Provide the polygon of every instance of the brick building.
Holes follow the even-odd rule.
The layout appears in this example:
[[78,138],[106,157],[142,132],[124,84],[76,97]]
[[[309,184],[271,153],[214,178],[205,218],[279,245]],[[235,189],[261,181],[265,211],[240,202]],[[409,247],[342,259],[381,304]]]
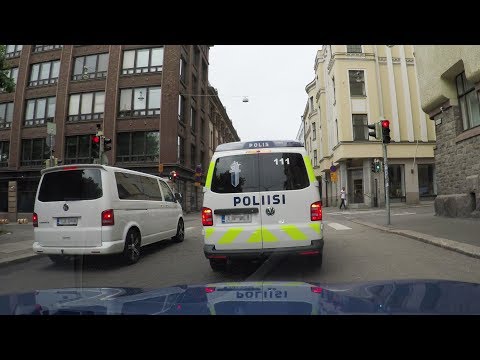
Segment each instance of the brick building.
[[[94,158],[91,137],[96,131],[98,123],[102,126],[105,136],[112,139],[112,150],[107,152],[108,164],[159,175],[159,164],[163,164],[163,177],[175,170],[180,174],[176,190],[183,194],[183,209],[188,212],[201,208],[201,187],[194,187],[194,171],[198,164],[208,164],[210,153],[209,135],[211,116],[218,113],[210,108],[219,101],[207,96],[210,86],[208,82],[209,45],[7,45],[6,54],[10,75],[17,82],[13,93],[0,93],[0,217],[9,217],[11,221],[31,213],[41,170],[52,149],[62,164],[75,163],[92,163]],[[56,123],[54,146],[50,148],[47,141],[47,122]],[[222,119],[226,113],[218,114]],[[222,120],[231,123],[230,119]]]

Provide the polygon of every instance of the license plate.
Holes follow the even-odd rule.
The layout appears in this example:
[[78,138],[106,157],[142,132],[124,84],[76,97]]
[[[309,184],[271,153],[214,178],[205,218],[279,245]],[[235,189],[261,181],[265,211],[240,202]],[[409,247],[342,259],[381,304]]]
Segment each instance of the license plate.
[[230,215],[222,215],[222,223],[250,223],[252,220],[251,214],[234,214]]
[[78,218],[74,217],[67,217],[65,218],[57,218],[57,226],[77,226],[78,220]]

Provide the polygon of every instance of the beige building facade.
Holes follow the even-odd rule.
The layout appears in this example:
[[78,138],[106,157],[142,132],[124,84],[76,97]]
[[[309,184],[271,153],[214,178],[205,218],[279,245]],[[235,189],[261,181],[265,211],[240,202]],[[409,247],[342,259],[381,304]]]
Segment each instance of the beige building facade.
[[433,199],[436,194],[434,157],[435,127],[421,109],[416,68],[412,46],[400,45],[389,47],[382,45],[325,45],[317,53],[314,66],[315,77],[306,87],[308,98],[302,118],[305,144],[317,176],[322,185],[322,200],[325,206],[340,206],[340,188],[346,187],[348,207],[355,208],[382,206],[385,202],[385,190],[383,172],[378,173],[372,172],[372,161],[377,158],[383,162],[382,143],[369,136],[367,125],[386,119],[390,121],[391,139],[388,150],[391,201],[396,201],[414,204],[424,199]]

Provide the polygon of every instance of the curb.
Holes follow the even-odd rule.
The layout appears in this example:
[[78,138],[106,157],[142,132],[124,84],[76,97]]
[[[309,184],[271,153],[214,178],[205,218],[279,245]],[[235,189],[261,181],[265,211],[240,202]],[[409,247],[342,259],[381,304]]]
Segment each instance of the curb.
[[7,258],[0,259],[0,267],[2,267],[13,264],[25,262],[38,256],[38,257],[43,256],[38,254],[37,254],[29,252],[28,253],[20,254],[16,256],[7,257]]
[[406,237],[449,250],[471,257],[475,258],[480,259],[480,247],[455,241],[409,230],[402,230],[391,228],[359,220],[351,219],[349,221],[372,228],[386,232]]

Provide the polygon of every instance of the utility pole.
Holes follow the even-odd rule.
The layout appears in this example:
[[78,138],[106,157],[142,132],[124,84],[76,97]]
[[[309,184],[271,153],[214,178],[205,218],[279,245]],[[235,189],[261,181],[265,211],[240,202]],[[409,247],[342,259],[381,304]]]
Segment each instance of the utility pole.
[[384,164],[384,168],[385,188],[385,196],[387,215],[387,225],[391,225],[390,212],[389,189],[389,181],[388,166],[387,145],[388,144],[384,143],[382,144],[383,150]]

